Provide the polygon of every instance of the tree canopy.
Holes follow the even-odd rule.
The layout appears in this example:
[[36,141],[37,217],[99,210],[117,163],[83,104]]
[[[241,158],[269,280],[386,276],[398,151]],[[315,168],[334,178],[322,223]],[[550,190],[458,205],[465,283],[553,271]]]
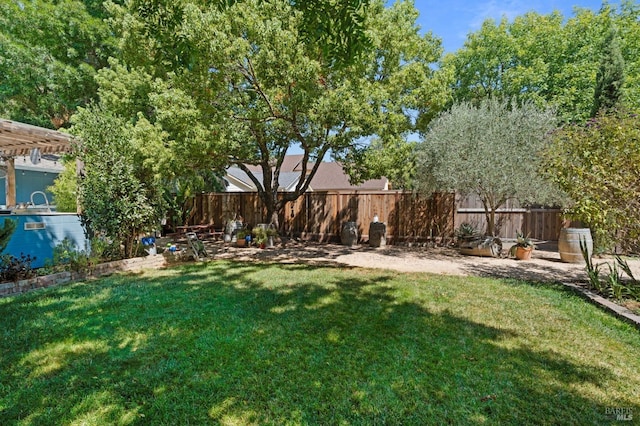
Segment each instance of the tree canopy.
[[0,114],[11,119],[48,128],[68,127],[71,115],[80,107],[95,97],[97,88],[94,78],[96,71],[106,65],[108,56],[115,54],[113,35],[104,19],[107,15],[102,3],[94,0],[63,0],[54,2],[42,0],[26,1],[4,1],[0,5]]
[[[360,141],[373,135],[384,141],[396,141],[415,127],[416,115],[433,115],[442,105],[446,88],[442,82],[432,78],[435,72],[431,67],[440,58],[440,42],[429,34],[421,36],[415,22],[418,13],[410,2],[400,2],[387,9],[382,1],[369,2],[361,25],[367,40],[358,46],[358,54],[343,62],[323,53],[333,41],[309,36],[308,11],[284,0],[272,1],[247,0],[220,7],[187,0],[178,3],[146,5],[143,14],[136,2],[113,11],[121,32],[123,57],[130,63],[114,62],[99,75],[101,100],[124,117],[143,116],[166,135],[166,147],[194,161],[209,161],[210,166],[220,168],[233,163],[246,172],[258,189],[267,211],[267,220],[276,223],[284,203],[295,199],[306,190],[320,163],[329,152],[346,164],[357,162]],[[280,168],[285,156],[292,147],[299,147],[304,153],[301,178],[293,192],[278,198]],[[257,166],[262,173],[255,173],[249,166]]]
[[591,116],[597,75],[603,56],[602,47],[612,27],[620,29],[619,38],[621,55],[624,60],[625,83],[621,88],[621,97],[632,109],[639,105],[640,58],[637,54],[637,47],[640,40],[640,6],[635,2],[623,0],[617,9],[605,4],[597,14],[587,9],[576,9],[575,15],[565,20],[559,12],[543,15],[532,12],[516,17],[512,22],[504,18],[498,23],[491,19],[484,22],[480,30],[470,34],[461,50],[447,56],[443,62],[443,67],[451,69],[454,74],[453,97],[458,101],[465,100],[475,102],[484,97],[493,96],[507,97],[521,101],[528,100],[541,107],[547,104],[555,108],[560,119],[565,122],[583,122]]
[[434,120],[423,140],[417,147],[417,160],[416,187],[420,191],[427,194],[437,191],[454,191],[463,195],[476,194],[483,203],[487,224],[486,235],[495,235],[495,211],[511,199],[515,199],[525,204],[537,203],[542,204],[556,201],[557,193],[540,172],[541,161],[540,154],[549,141],[549,134],[556,126],[556,118],[551,111],[538,109],[530,102],[525,102],[522,106],[494,98],[480,100],[478,107],[468,102],[457,103]]
[[568,210],[570,216],[590,227],[594,233],[597,245],[604,249],[611,249],[617,242],[621,248],[637,251],[640,247],[637,241],[640,236],[640,122],[637,115],[624,111],[610,111],[606,114],[601,114],[585,124],[574,124],[565,126],[554,133],[553,143],[545,149],[544,169],[548,177],[570,196],[571,201]]

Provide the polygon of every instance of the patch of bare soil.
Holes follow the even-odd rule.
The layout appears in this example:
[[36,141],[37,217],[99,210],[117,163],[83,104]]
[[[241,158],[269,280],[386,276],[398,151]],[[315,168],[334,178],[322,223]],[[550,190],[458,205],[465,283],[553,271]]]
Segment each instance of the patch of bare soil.
[[[519,261],[512,258],[500,258],[469,256],[461,255],[456,249],[447,247],[422,247],[388,246],[380,248],[372,248],[366,245],[350,247],[335,244],[289,241],[272,248],[263,249],[255,248],[238,248],[232,245],[219,242],[208,243],[207,247],[212,259],[232,259],[249,261],[253,260],[288,263],[328,264],[394,270],[404,272],[423,272],[446,275],[469,276],[486,276],[521,279],[532,281],[551,281],[574,282],[587,280],[583,264],[571,264],[561,262],[556,246],[550,245],[542,246],[535,251],[530,261]],[[640,275],[640,261],[629,261],[631,268]]]

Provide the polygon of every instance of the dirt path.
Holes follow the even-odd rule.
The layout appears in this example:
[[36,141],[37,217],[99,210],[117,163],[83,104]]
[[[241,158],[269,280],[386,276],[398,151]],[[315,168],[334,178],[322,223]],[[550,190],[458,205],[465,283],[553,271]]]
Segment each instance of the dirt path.
[[[227,259],[274,261],[284,263],[339,264],[357,267],[388,269],[404,272],[423,272],[448,275],[469,276],[487,276],[516,278],[534,281],[555,281],[572,282],[586,280],[585,265],[562,263],[554,245],[542,246],[534,252],[531,261],[520,261],[510,258],[492,258],[461,255],[456,249],[439,247],[433,248],[397,246],[389,246],[381,248],[371,248],[366,245],[348,247],[334,244],[306,243],[290,242],[285,245],[263,250],[255,248],[239,248],[218,242],[207,245],[210,253],[214,258]],[[640,278],[640,261],[635,260],[628,262]],[[596,262],[607,261],[603,259]]]

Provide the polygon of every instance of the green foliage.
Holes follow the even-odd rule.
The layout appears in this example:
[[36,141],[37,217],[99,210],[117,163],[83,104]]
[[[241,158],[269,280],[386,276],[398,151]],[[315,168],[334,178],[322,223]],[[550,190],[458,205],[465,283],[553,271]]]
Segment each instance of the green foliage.
[[91,239],[89,251],[78,248],[70,239],[66,238],[53,249],[53,259],[47,259],[44,269],[48,273],[54,273],[63,271],[84,272],[88,272],[96,265],[102,262],[122,259],[122,254],[119,245],[104,237],[95,237]]
[[[100,106],[91,106],[82,110],[74,117],[75,123],[73,130],[83,140],[77,149],[78,158],[84,162],[84,174],[79,183],[80,200],[85,221],[94,236],[102,234],[123,246],[123,257],[133,257],[137,236],[144,231],[157,226],[164,211],[162,188],[157,179],[158,175],[154,173],[152,162],[139,147],[147,141],[139,127],[133,128],[130,124]],[[151,134],[150,142],[156,141]]]
[[64,170],[58,176],[54,181],[52,185],[46,189],[53,194],[54,198],[53,203],[56,207],[56,211],[61,212],[77,212],[77,189],[78,185],[77,178],[77,168],[74,159],[70,157],[63,159]]
[[338,68],[344,67],[356,61],[360,54],[371,44],[367,36],[365,19],[370,2],[366,0],[343,0],[339,2],[328,0],[309,1],[305,0],[292,0],[292,4],[295,9],[302,12],[303,19],[300,24],[299,31],[306,41],[312,54],[319,50],[329,63]]
[[53,266],[54,270],[69,270],[75,272],[84,272],[88,271],[91,265],[98,263],[95,258],[85,251],[80,249],[68,238],[64,238],[63,241],[54,247],[53,254]]
[[461,224],[455,232],[456,237],[461,239],[470,238],[480,237],[481,233],[477,229],[475,226],[466,222]]
[[636,177],[640,174],[640,122],[635,114],[622,111],[599,116],[584,125],[568,125],[553,134],[553,142],[545,151],[544,169],[548,177],[567,193],[571,200],[567,210],[569,216],[589,226],[594,234],[594,241],[600,249],[612,249],[616,244],[625,250],[636,250],[640,248],[637,242],[640,237],[640,188]]
[[[586,263],[586,270],[589,281],[588,284],[589,288],[596,291],[605,297],[618,301],[623,301],[629,298],[640,302],[640,283],[634,276],[627,262],[617,255],[613,263],[606,262],[597,264],[594,264],[589,253],[585,242],[581,239],[580,244],[581,252]],[[600,269],[604,265],[608,266],[609,273],[601,280]],[[623,273],[628,276],[625,280]]]
[[515,245],[516,247],[531,248],[535,248],[535,246],[534,242],[530,239],[529,235],[524,235],[521,231],[517,231],[516,243]]
[[4,282],[17,281],[31,278],[36,275],[36,271],[32,268],[31,263],[36,260],[36,256],[26,255],[22,252],[19,257],[14,256],[10,254],[4,254],[0,255],[0,282]]
[[250,230],[243,228],[236,230],[236,235],[238,239],[244,239],[247,235],[251,235],[252,233]]
[[5,250],[17,226],[18,221],[14,220],[5,218],[2,228],[0,228],[0,254]]
[[[444,102],[445,83],[432,77],[437,73],[429,66],[436,62],[441,52],[439,41],[430,34],[421,37],[416,24],[417,12],[410,2],[400,2],[387,9],[382,1],[369,2],[347,1],[339,7],[333,2],[248,1],[206,5],[196,1],[186,1],[174,4],[144,4],[132,1],[127,7],[113,8],[115,27],[122,36],[123,61],[100,74],[101,98],[125,117],[142,116],[153,126],[166,134],[172,160],[181,157],[188,168],[205,167],[219,170],[230,164],[237,164],[251,177],[267,210],[267,220],[277,224],[279,210],[306,190],[319,164],[329,151],[348,167],[360,158],[358,142],[376,136],[385,144],[394,143],[414,129],[413,115],[432,116]],[[293,191],[278,197],[280,167],[287,152],[297,145],[304,153],[302,179]],[[261,174],[254,174],[245,164],[258,166]],[[357,52],[346,60],[344,52]]]
[[[617,8],[606,5],[597,13],[584,9],[576,9],[574,16],[567,19],[557,12],[547,15],[542,15],[532,12],[517,16],[512,22],[504,18],[498,23],[491,19],[485,21],[479,31],[469,34],[463,48],[445,58],[442,66],[451,70],[454,75],[453,96],[456,101],[476,101],[489,96],[509,97],[521,101],[530,101],[539,106],[552,105],[557,111],[558,117],[565,122],[582,122],[591,116],[594,99],[594,85],[600,64],[613,69],[623,66],[626,78],[620,90],[623,101],[632,108],[640,105],[640,57],[637,53],[640,37],[640,8],[636,1],[623,0]],[[601,47],[608,36],[612,27],[618,28],[621,35],[618,39],[620,56],[612,50],[612,56],[603,55]]]
[[518,247],[529,249],[535,249],[535,244],[528,235],[525,236],[521,231],[517,231],[516,243],[510,249],[510,255],[515,256],[516,251]]
[[416,188],[427,195],[436,191],[455,191],[465,195],[476,194],[484,204],[488,236],[495,233],[495,211],[511,199],[519,200],[522,204],[555,202],[558,197],[557,190],[538,173],[541,162],[539,155],[548,142],[548,136],[555,124],[555,116],[551,111],[538,109],[529,102],[519,107],[497,99],[483,99],[478,107],[465,103],[456,104],[448,111],[442,114],[435,120],[417,148]]
[[270,226],[266,227],[261,226],[257,226],[252,229],[252,234],[255,238],[256,243],[259,245],[267,243],[269,239],[277,236],[278,234],[276,229]]
[[600,264],[594,264],[592,258],[590,254],[585,240],[581,239],[579,242],[582,255],[585,261],[586,266],[585,266],[587,274],[589,281],[589,287],[596,290],[601,291],[603,287],[602,287],[600,279]]
[[115,53],[113,35],[103,19],[106,15],[101,2],[73,0],[52,1],[42,0],[4,1],[0,4],[0,100],[0,115],[16,120],[50,128],[66,127],[77,107],[85,104],[96,95],[97,87],[94,77],[97,70],[105,66],[107,57]]
[[592,116],[596,116],[600,112],[605,113],[619,107],[622,94],[622,89],[624,81],[624,61],[618,43],[617,34],[612,28],[604,43],[603,52],[599,70],[597,74],[594,98],[594,104],[592,110]]
[[96,264],[104,261],[121,260],[121,254],[120,245],[118,241],[114,241],[103,236],[98,236],[90,239],[90,264]]
[[404,189],[408,190],[413,187],[416,163],[415,162],[415,152],[416,142],[410,142],[398,137],[395,141],[390,140],[385,143],[378,139],[374,139],[367,148],[360,150],[354,150],[350,155],[350,161],[347,165],[346,170],[349,175],[352,183],[359,183],[369,179],[374,179],[385,177],[389,180],[392,189]]

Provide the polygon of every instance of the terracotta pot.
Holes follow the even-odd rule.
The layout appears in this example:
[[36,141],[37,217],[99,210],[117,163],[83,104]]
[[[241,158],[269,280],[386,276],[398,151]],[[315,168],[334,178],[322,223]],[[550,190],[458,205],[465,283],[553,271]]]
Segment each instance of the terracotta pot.
[[515,254],[515,258],[518,260],[530,260],[533,250],[532,246],[527,248],[518,246],[516,249]]

